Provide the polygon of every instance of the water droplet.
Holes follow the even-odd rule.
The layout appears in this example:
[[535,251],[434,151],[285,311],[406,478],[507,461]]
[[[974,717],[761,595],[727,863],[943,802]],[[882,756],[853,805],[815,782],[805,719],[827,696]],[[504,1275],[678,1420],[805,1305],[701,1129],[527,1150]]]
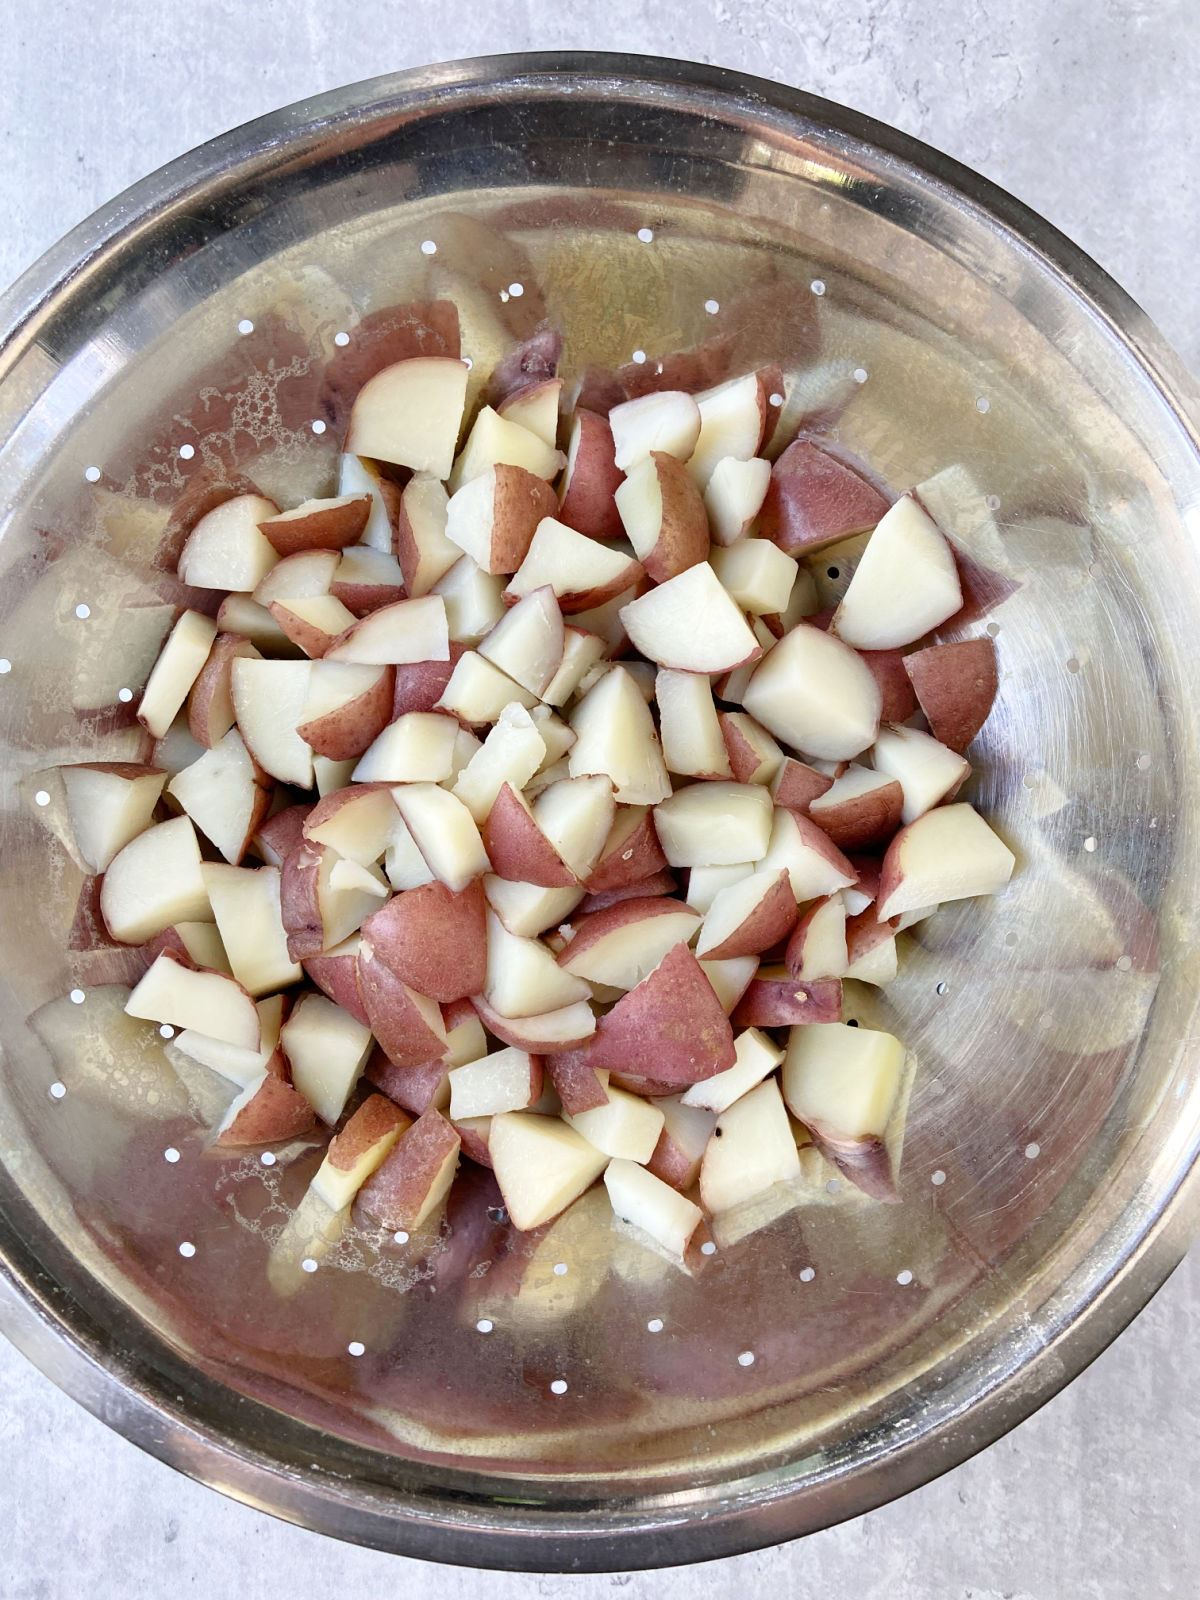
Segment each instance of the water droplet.
[[976,408],[979,413],[986,414],[990,409],[990,401],[985,397],[979,396],[976,401]]

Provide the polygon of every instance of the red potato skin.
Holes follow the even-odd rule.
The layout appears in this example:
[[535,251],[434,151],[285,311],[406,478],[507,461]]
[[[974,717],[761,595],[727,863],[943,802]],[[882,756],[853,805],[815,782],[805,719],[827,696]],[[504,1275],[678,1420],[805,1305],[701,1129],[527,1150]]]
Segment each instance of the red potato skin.
[[[595,610],[630,590],[635,590],[640,594],[647,586],[645,569],[640,562],[630,557],[627,564],[618,575],[606,583],[582,592],[568,591],[556,597],[560,610],[564,617]],[[503,603],[507,606],[513,605],[524,596],[509,593],[507,589],[502,596]],[[614,657],[621,652],[613,651]]]
[[805,957],[805,943],[809,927],[818,913],[829,902],[826,898],[814,902],[798,920],[784,951],[782,959],[792,977],[797,979]]
[[778,781],[773,787],[773,796],[776,805],[792,811],[807,815],[812,802],[831,789],[834,780],[825,774],[792,757],[787,756],[778,776]]
[[731,1026],[709,982],[686,944],[677,944],[646,979],[629,992],[598,1021],[592,1057],[593,1064],[624,1073],[648,1076],[670,1086],[666,1092],[703,1080],[732,1066],[736,1060]]
[[842,987],[840,979],[825,979],[812,983],[799,983],[786,974],[781,977],[754,977],[734,1010],[732,1020],[735,1027],[779,1027],[810,1023],[840,1022],[842,1013]]
[[865,849],[886,843],[900,827],[903,804],[903,792],[899,782],[893,780],[859,797],[834,806],[810,808],[808,816],[842,851]]
[[853,853],[848,856],[854,870],[859,876],[854,888],[863,894],[868,895],[875,901],[878,897],[882,862],[878,856]]
[[[183,493],[174,503],[153,558],[153,566],[158,570],[176,574],[181,553],[188,538],[199,522],[212,511],[232,499],[242,495],[260,495],[261,491],[251,480],[237,473],[228,472],[222,467],[205,469],[193,475]],[[215,597],[215,592],[210,592],[210,600]]]
[[304,841],[304,824],[315,808],[306,802],[288,807],[269,818],[260,825],[254,840],[255,846],[259,853],[268,864],[281,866],[288,855]]
[[741,783],[760,781],[755,777],[763,763],[763,758],[752,742],[746,738],[737,714],[720,711],[717,716],[734,781]]
[[899,1204],[901,1197],[896,1186],[889,1153],[883,1140],[877,1137],[853,1139],[843,1137],[819,1124],[806,1124],[816,1147],[845,1177],[873,1199],[889,1204]]
[[450,1068],[444,1061],[436,1060],[412,1067],[399,1067],[390,1061],[381,1048],[375,1048],[365,1070],[365,1077],[398,1106],[415,1117],[421,1116],[438,1101],[443,1102],[436,1108],[444,1109],[449,1100],[448,1076]]
[[586,895],[576,910],[580,917],[602,912],[629,899],[676,895],[678,885],[674,874],[665,868],[646,877],[616,888]]
[[798,910],[788,872],[783,870],[750,916],[719,945],[704,952],[704,960],[722,960],[762,953],[788,937],[797,922]]
[[861,650],[857,652],[868,667],[880,688],[882,700],[881,723],[904,723],[917,710],[917,699],[907,666],[907,659],[901,650],[876,650]]
[[[613,497],[624,476],[615,464],[615,446],[607,416],[586,408],[581,404],[574,415],[581,431],[573,469],[563,481],[557,519],[589,537],[602,540],[624,537],[624,529]],[[622,403],[623,395],[611,403]]]
[[282,557],[311,549],[339,550],[359,541],[369,518],[372,502],[371,496],[364,493],[339,506],[318,508],[302,517],[268,519],[258,524],[259,529]]
[[[407,598],[407,591],[404,585],[373,584],[339,579],[335,577],[330,586],[330,593],[342,602],[354,616],[361,618]],[[389,489],[394,486],[386,484]]]
[[595,1035],[591,1033],[578,1037],[565,1039],[555,1044],[542,1040],[532,1041],[530,1035],[521,1031],[523,1024],[527,1025],[537,1018],[512,1019],[503,1017],[490,1006],[482,994],[475,994],[471,1000],[477,1014],[487,1031],[506,1044],[538,1054],[544,1061],[556,1054],[579,1049],[587,1045]]
[[[574,915],[572,919],[573,936],[558,954],[558,964],[569,969],[571,961],[594,946],[611,933],[633,923],[693,909],[679,901],[659,896],[646,897],[629,897],[602,910],[586,915]],[[696,927],[700,920],[697,915]]]
[[[584,885],[591,895],[623,888],[665,870],[668,864],[656,834],[652,808],[647,807],[633,829],[616,843],[607,843]],[[614,828],[610,835],[610,841],[614,838],[616,826],[627,813],[626,808],[618,807]]]
[[[904,669],[935,739],[962,755],[988,718],[999,686],[995,643],[989,636],[927,647],[904,658]],[[903,720],[887,716],[888,721]]]
[[611,1086],[648,1099],[663,1097],[678,1093],[683,1086],[640,1074],[619,1072],[615,1070],[610,1070],[610,1082]]
[[363,1152],[397,1130],[402,1131],[410,1125],[412,1120],[384,1094],[372,1094],[359,1105],[345,1125],[334,1137],[328,1147],[326,1157],[332,1167],[344,1171],[350,1170]]
[[662,504],[662,514],[659,537],[655,545],[642,559],[643,568],[654,583],[661,583],[706,560],[709,552],[710,534],[707,515],[701,495],[685,464],[668,453],[655,451],[650,454],[655,464]]
[[394,668],[394,691],[389,722],[408,712],[424,712],[436,710],[456,665],[469,646],[452,640],[449,645],[449,658],[446,662],[434,661],[400,665]]
[[319,718],[298,726],[297,732],[318,754],[335,761],[359,758],[391,721],[395,687],[394,668],[385,665],[373,686],[351,701]]
[[281,918],[287,937],[287,948],[291,960],[301,962],[322,954],[325,949],[325,934],[318,893],[319,870],[326,850],[326,846],[305,840],[302,836],[300,841],[282,861],[280,887]]
[[296,615],[287,602],[275,601],[267,608],[285,635],[311,659],[320,659],[339,636],[328,633]]
[[327,363],[318,401],[320,415],[337,431],[345,427],[355,398],[366,382],[388,366],[410,358],[426,356],[461,356],[458,311],[450,300],[397,304],[368,314],[350,332],[350,344],[338,349]]
[[[282,1071],[274,1072],[269,1070],[257,1092],[214,1143],[220,1148],[241,1148],[281,1142],[309,1133],[316,1125],[316,1115],[308,1101],[291,1083]],[[281,1061],[283,1052],[276,1052]]]
[[492,530],[489,561],[486,570],[493,575],[514,573],[525,558],[538,523],[557,512],[557,497],[549,484],[523,468],[509,464],[498,464],[495,468],[495,491],[492,504]]
[[647,1165],[647,1170],[674,1189],[683,1192],[692,1186],[698,1174],[700,1161],[689,1157],[686,1153],[670,1136],[664,1126]]
[[622,387],[625,398],[634,399],[646,394],[666,390],[678,390],[695,393],[714,387],[731,374],[732,334],[719,334],[687,350],[679,350],[639,363],[629,362],[618,369],[616,380]]
[[590,1060],[590,1049],[585,1047],[577,1050],[566,1051],[544,1058],[544,1068],[567,1113],[573,1115],[608,1104],[609,1096]]
[[[204,748],[212,748],[234,724],[230,685],[232,664],[235,659],[257,657],[259,653],[249,640],[238,634],[220,633],[215,640],[207,660],[190,692],[188,699],[188,727],[191,737]],[[213,714],[218,707],[225,708],[218,717]]]
[[305,959],[302,964],[307,975],[321,991],[364,1026],[370,1026],[358,989],[356,956],[352,953],[340,955],[318,955]]
[[[502,787],[485,820],[481,837],[495,875],[510,881],[525,882],[544,887],[576,887],[578,879],[561,858],[510,784],[506,782]],[[483,983],[478,983],[468,993],[478,992]]]
[[400,892],[363,921],[361,933],[374,949],[375,957],[411,988],[440,1003],[464,999],[481,990],[486,979],[486,901],[481,881],[475,880],[459,893],[436,881]]
[[497,409],[506,401],[514,398],[525,390],[556,377],[565,339],[559,330],[544,323],[521,343],[504,355],[493,369],[484,392],[484,403]]
[[622,383],[611,371],[591,364],[585,370],[580,381],[576,402],[576,412],[587,411],[606,420],[612,409],[630,397]]
[[357,959],[357,974],[360,997],[371,1029],[378,1043],[393,1064],[401,1068],[422,1066],[444,1054],[446,1041],[429,1027],[413,999],[412,990],[375,956],[368,941],[364,938],[360,944]]
[[448,1160],[455,1158],[461,1147],[460,1135],[439,1111],[430,1107],[400,1138],[389,1154],[359,1192],[357,1208],[388,1230],[397,1231],[412,1227],[433,1181]]
[[461,1155],[480,1166],[490,1170],[492,1166],[487,1140],[476,1130],[468,1127],[463,1123],[453,1124],[460,1138],[461,1144]]
[[72,975],[89,985],[122,984],[132,988],[140,980],[158,952],[157,940],[171,937],[174,948],[182,948],[182,941],[172,928],[167,930],[147,946],[131,946],[115,942],[109,934],[102,915],[100,903],[103,875],[83,879],[68,939]]
[[891,922],[878,920],[873,904],[857,915],[846,920],[846,939],[849,965],[853,966],[855,962],[894,936],[894,929]]
[[382,791],[390,792],[394,786],[384,782],[377,781],[354,784],[346,788],[333,791],[323,796],[310,808],[305,808],[308,814],[302,819],[301,830],[304,838],[311,838],[315,830],[319,829],[347,805],[354,804],[368,795]]
[[798,439],[786,448],[773,465],[771,480],[759,517],[759,532],[788,553],[796,556],[812,553],[830,544],[874,527],[889,508],[889,502],[864,478],[813,440]]

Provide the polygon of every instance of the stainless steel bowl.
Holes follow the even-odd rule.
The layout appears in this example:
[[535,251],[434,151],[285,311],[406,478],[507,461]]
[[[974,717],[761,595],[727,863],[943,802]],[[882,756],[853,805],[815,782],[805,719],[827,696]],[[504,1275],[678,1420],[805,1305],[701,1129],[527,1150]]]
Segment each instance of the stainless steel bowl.
[[[1081,253],[1012,199],[928,149],[840,107],[716,69],[628,57],[549,55],[472,61],[384,78],[298,105],[217,140],[144,181],[66,238],[2,302],[0,363],[0,735],[4,742],[0,1043],[0,1307],[5,1331],[55,1380],[145,1449],[245,1502],[341,1537],[439,1560],[554,1571],[649,1566],[733,1553],[818,1528],[904,1492],[980,1449],[1054,1393],[1121,1329],[1177,1262],[1193,1218],[1200,1098],[1196,1054],[1200,476],[1197,392],[1139,310]],[[556,1246],[569,1270],[463,1276],[487,1252],[485,1190],[468,1200],[454,1240],[432,1261],[352,1235],[286,1297],[264,1266],[309,1168],[203,1156],[213,1085],[175,1076],[156,1041],[123,1027],[97,953],[68,948],[82,873],[56,840],[52,763],[135,748],[128,701],[169,616],[171,505],[234,468],[293,498],[329,483],[345,368],[381,307],[451,297],[478,372],[546,315],[566,331],[569,372],[693,350],[710,373],[774,357],[788,370],[788,412],[837,435],[899,488],[939,474],[939,511],[972,567],[982,624],[996,634],[1004,684],[976,762],[975,794],[1021,857],[1007,896],[947,909],[925,925],[887,995],[852,1003],[894,1026],[918,1055],[898,1208],[821,1191],[684,1278],[613,1234],[584,1206]]]

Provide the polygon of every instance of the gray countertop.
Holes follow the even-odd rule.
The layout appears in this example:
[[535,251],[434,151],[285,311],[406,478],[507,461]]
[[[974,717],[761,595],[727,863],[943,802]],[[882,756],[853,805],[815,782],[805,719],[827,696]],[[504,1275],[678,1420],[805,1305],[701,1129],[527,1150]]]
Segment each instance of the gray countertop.
[[[3,47],[0,280],[10,280],[70,226],[128,183],[196,143],[281,104],[348,81],[427,61],[509,50],[598,47],[694,58],[773,77],[854,106],[917,135],[1009,188],[1083,245],[1141,302],[1192,368],[1200,370],[1200,123],[1193,108],[1200,14],[1194,0],[775,0],[605,1],[584,27],[520,0],[457,8],[441,0],[360,0],[352,7],[311,0],[123,0],[104,8],[77,0],[46,0],[41,9],[9,7]],[[1195,1594],[1200,1586],[1200,1537],[1194,1485],[1200,1478],[1200,1260],[1195,1251],[1133,1327],[1071,1387],[1006,1439],[937,1482],[864,1518],[787,1546],[674,1574],[557,1578],[494,1575],[484,1581],[497,1600],[568,1593],[589,1598],[619,1587],[632,1596],[684,1591],[713,1600],[759,1586],[769,1592],[852,1600],[1113,1600]],[[177,1476],[106,1430],[0,1343],[0,1522],[0,1600],[113,1600],[186,1591],[218,1600],[345,1594],[363,1600],[416,1590],[434,1600],[475,1594],[479,1575],[356,1550],[274,1521]]]

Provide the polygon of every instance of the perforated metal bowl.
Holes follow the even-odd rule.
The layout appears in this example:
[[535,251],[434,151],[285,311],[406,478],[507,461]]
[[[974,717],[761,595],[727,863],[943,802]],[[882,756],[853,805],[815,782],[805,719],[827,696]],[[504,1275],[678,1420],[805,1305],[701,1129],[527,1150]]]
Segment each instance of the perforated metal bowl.
[[[1196,1056],[1198,465],[1195,391],[1141,313],[1093,264],[1026,209],[936,154],[857,115],[779,87],[702,67],[617,57],[542,56],[470,62],[382,79],[293,107],[214,142],[138,185],[62,242],[9,294],[0,311],[0,735],[3,739],[0,1140],[3,1327],[46,1371],[124,1434],[199,1479],[313,1529],[442,1560],[551,1570],[646,1566],[729,1553],[826,1525],[923,1482],[1003,1432],[1075,1374],[1144,1303],[1181,1254],[1191,1211],[1183,1196],[1200,1129]],[[441,1252],[353,1233],[284,1293],[266,1263],[314,1161],[216,1160],[201,1153],[213,1086],[171,1070],[158,1038],[128,1027],[74,916],[83,874],[55,839],[54,762],[135,751],[130,702],[170,615],[172,505],[230,469],[291,500],[329,486],[352,359],[381,307],[452,298],[479,373],[545,316],[565,330],[568,375],[693,349],[710,375],[774,358],[786,368],[789,418],[832,431],[899,489],[939,473],[938,512],[959,544],[1003,670],[999,704],[978,749],[973,795],[1020,854],[1019,874],[999,901],[952,906],[922,926],[887,994],[852,993],[848,1009],[895,1028],[917,1055],[898,1208],[819,1189],[684,1277],[621,1237],[586,1203],[534,1262],[479,1270],[496,1244],[485,1185],[466,1190]]]

